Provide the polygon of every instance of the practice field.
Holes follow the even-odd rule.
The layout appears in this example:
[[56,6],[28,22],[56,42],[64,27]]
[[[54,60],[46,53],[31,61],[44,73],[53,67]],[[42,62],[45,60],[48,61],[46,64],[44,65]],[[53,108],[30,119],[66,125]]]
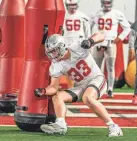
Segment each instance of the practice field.
[[20,130],[16,127],[2,127],[1,125],[0,130],[0,141],[135,141],[137,138],[137,128],[133,128],[131,129],[125,128],[123,129],[124,135],[123,137],[110,137],[112,138],[107,137],[108,131],[108,129],[104,128],[70,128],[69,127],[68,132],[65,136],[55,135],[47,135],[43,133],[25,132],[24,132]]
[[[122,127],[126,127],[126,128],[122,128],[123,130],[124,136],[122,137],[115,137],[111,138],[107,137],[108,133],[108,129],[103,127],[104,126],[94,115],[93,117],[93,113],[89,113],[89,109],[83,108],[83,107],[82,103],[72,105],[68,105],[69,109],[67,120],[69,126],[80,126],[84,126],[80,128],[78,127],[71,128],[69,127],[68,129],[68,133],[64,136],[56,135],[50,136],[45,134],[41,132],[25,132],[16,127],[13,119],[13,115],[8,114],[2,115],[2,113],[1,112],[0,123],[0,141],[52,141],[133,141],[137,140],[137,118],[132,116],[135,115],[135,117],[137,113],[137,109],[134,104],[133,106],[131,102],[131,101],[133,93],[134,90],[126,85],[122,88],[118,89],[114,89],[115,94],[113,99],[102,99],[102,103],[106,106],[108,111],[112,117],[116,122],[118,124]],[[85,120],[89,119],[88,120],[88,123],[81,120],[78,121],[78,125],[76,124],[77,122],[78,117],[76,115],[83,116],[83,114],[88,116]],[[75,115],[72,119],[71,114]],[[126,117],[127,115],[127,119],[123,119]],[[122,93],[120,96],[119,92]],[[128,129],[127,127],[131,126]],[[98,123],[98,125],[95,124]],[[124,124],[122,123],[125,122]],[[2,125],[7,125],[5,126]],[[14,125],[12,126],[9,125]],[[90,128],[88,127],[91,126]]]
[[134,89],[130,87],[129,88],[126,84],[124,87],[120,88],[115,88],[114,91],[115,92],[121,93],[119,92],[124,93],[133,93],[134,91]]

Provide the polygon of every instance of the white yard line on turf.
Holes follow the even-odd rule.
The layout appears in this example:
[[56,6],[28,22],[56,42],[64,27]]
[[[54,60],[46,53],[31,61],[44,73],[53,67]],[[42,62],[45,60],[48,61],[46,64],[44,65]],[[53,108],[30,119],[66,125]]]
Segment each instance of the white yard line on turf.
[[124,92],[126,93],[117,92],[112,93],[115,95],[131,95],[135,94],[131,92],[132,93],[128,93]]
[[123,103],[123,104],[127,103],[131,103],[132,105],[132,100],[126,100],[114,99],[101,99],[98,101],[108,103]]
[[[95,117],[99,117],[93,113],[77,113],[67,112],[67,113],[66,117],[77,118],[86,118]],[[113,118],[134,118],[132,119],[137,118],[137,114],[111,114],[109,115]]]
[[[136,110],[137,112],[137,106],[103,106],[108,109],[112,109],[125,110]],[[85,105],[67,105],[67,108],[70,109],[89,109],[89,107]]]
[[[70,128],[109,128],[106,126],[67,126]],[[127,127],[123,126],[125,127],[119,126],[122,128],[131,128],[131,129],[133,128],[137,128],[137,127]]]

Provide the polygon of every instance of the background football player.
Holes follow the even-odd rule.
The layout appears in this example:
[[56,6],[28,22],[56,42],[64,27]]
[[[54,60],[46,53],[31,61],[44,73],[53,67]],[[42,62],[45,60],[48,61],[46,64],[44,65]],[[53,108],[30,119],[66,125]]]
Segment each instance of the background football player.
[[[67,125],[65,121],[66,109],[65,103],[71,102],[75,102],[80,99],[93,111],[108,125],[109,129],[109,137],[118,136],[123,136],[122,130],[120,128],[117,124],[115,124],[104,107],[97,99],[99,99],[105,92],[107,88],[107,84],[105,80],[105,78],[103,74],[95,62],[91,54],[89,49],[92,45],[96,43],[104,40],[104,35],[99,34],[95,34],[91,39],[85,40],[81,42],[77,42],[73,43],[73,45],[68,46],[65,44],[63,36],[62,36],[58,34],[52,34],[47,40],[45,44],[45,52],[51,61],[52,63],[50,67],[51,83],[47,88],[37,88],[34,92],[36,96],[53,95],[52,99],[55,111],[57,118],[55,122],[56,123],[45,124],[41,126],[41,128],[45,133],[52,134],[56,133],[61,134],[65,134],[67,131]],[[65,74],[68,75],[74,82],[74,87],[71,88],[63,91],[59,91],[59,81],[60,77]]]
[[68,44],[72,44],[73,42],[81,40],[81,38],[84,39],[86,39],[91,36],[90,27],[89,18],[83,13],[78,10],[78,0],[65,0],[66,12],[64,20],[64,25],[63,27],[64,31],[65,43]]
[[[93,28],[104,33],[105,37],[105,41],[95,46],[97,47],[92,50],[93,56],[94,58],[99,67],[101,68],[103,58],[105,57],[106,63],[106,67],[108,75],[108,95],[109,97],[113,97],[113,93],[112,95],[114,83],[115,77],[115,64],[116,54],[117,50],[116,45],[119,41],[124,40],[124,39],[130,32],[130,25],[128,21],[126,19],[124,15],[124,14],[119,11],[112,8],[113,4],[113,0],[101,0],[101,10],[97,11],[95,14],[90,16],[91,29],[92,28]],[[118,36],[118,28],[119,24],[123,29],[123,30]]]
[[[134,94],[132,102],[133,104],[137,104],[137,21],[136,21],[132,24],[131,29],[132,29],[130,33],[129,40],[129,50],[130,50],[129,52],[129,64],[134,58],[136,61],[136,70],[135,83],[134,90]],[[134,50],[135,50],[135,54],[134,55],[134,51],[133,52],[133,54],[132,52],[131,54],[132,50]]]

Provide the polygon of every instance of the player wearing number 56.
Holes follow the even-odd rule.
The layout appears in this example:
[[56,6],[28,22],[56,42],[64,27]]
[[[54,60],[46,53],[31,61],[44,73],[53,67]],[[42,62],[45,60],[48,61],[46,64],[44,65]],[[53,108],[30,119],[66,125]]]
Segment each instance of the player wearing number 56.
[[86,39],[90,37],[91,36],[90,27],[89,19],[85,14],[78,10],[79,4],[79,0],[65,0],[66,12],[64,20],[64,25],[63,25],[65,41],[66,44],[72,44],[73,42],[81,40],[81,38],[84,39]]
[[[113,122],[108,113],[104,107],[98,100],[106,91],[107,87],[107,84],[104,76],[92,57],[89,49],[85,49],[81,47],[81,42],[76,42],[69,46],[64,43],[64,37],[58,34],[54,34],[47,38],[47,39],[45,43],[45,52],[51,61],[51,65],[49,70],[51,78],[51,82],[49,86],[46,88],[39,88],[34,91],[34,93],[37,97],[45,95],[52,95],[52,99],[55,111],[57,118],[55,122],[56,123],[53,123],[41,125],[41,128],[45,133],[50,134],[63,134],[67,133],[67,125],[65,121],[66,112],[66,108],[65,104],[66,102],[68,103],[75,102],[81,99],[84,103],[102,119],[108,125],[109,131],[109,135],[110,137],[115,136],[121,136],[123,135],[122,131],[118,125]],[[65,90],[59,91],[59,83],[60,77],[63,75],[68,75],[73,81],[74,79],[74,87]],[[102,36],[99,35],[101,34],[97,34],[90,38],[90,39],[94,40],[94,44],[95,44],[100,41],[102,41]]]

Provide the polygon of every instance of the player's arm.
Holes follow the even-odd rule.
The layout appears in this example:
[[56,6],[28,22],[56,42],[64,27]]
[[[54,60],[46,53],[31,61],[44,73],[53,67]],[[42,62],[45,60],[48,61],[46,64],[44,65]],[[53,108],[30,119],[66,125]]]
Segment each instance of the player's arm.
[[[130,25],[128,21],[125,17],[123,13],[119,12],[117,12],[117,16],[119,23],[123,30],[118,36],[115,40],[116,40],[116,42],[120,41],[121,39],[123,41],[129,34],[131,30]],[[114,40],[114,42],[115,42],[115,41]]]
[[62,75],[61,71],[62,69],[61,65],[57,64],[59,63],[55,64],[57,63],[53,63],[50,65],[49,72],[50,77],[51,75],[51,80],[50,85],[45,88],[38,88],[34,90],[34,92],[35,96],[40,97],[41,96],[48,95],[52,95],[56,94],[59,88],[60,76]]
[[94,20],[97,15],[96,14],[96,13],[92,14],[91,13],[89,21],[90,25],[90,33],[93,33],[93,29],[95,25],[95,20]]
[[136,39],[136,31],[132,29],[129,35],[129,49],[133,49],[134,48],[134,44]]
[[87,18],[83,18],[83,29],[85,37],[85,39],[87,39],[91,36],[91,32],[89,20]]
[[51,82],[49,86],[45,88],[38,88],[34,90],[34,92],[35,96],[40,97],[46,95],[55,95],[57,92],[59,88],[59,80],[60,80],[58,76],[58,78],[52,77],[51,78]]
[[128,63],[130,63],[133,59],[134,61],[135,55],[134,44],[137,37],[137,32],[136,31],[132,29],[129,35],[129,48],[128,59]]
[[45,87],[46,93],[46,95],[52,95],[56,94],[59,88],[60,77],[54,78],[56,77],[51,77],[51,81],[50,85],[46,88]]
[[90,48],[96,44],[101,42],[105,40],[105,38],[104,33],[100,32],[93,34],[91,37],[86,40],[83,40],[81,44],[81,47],[85,49],[89,49]]

